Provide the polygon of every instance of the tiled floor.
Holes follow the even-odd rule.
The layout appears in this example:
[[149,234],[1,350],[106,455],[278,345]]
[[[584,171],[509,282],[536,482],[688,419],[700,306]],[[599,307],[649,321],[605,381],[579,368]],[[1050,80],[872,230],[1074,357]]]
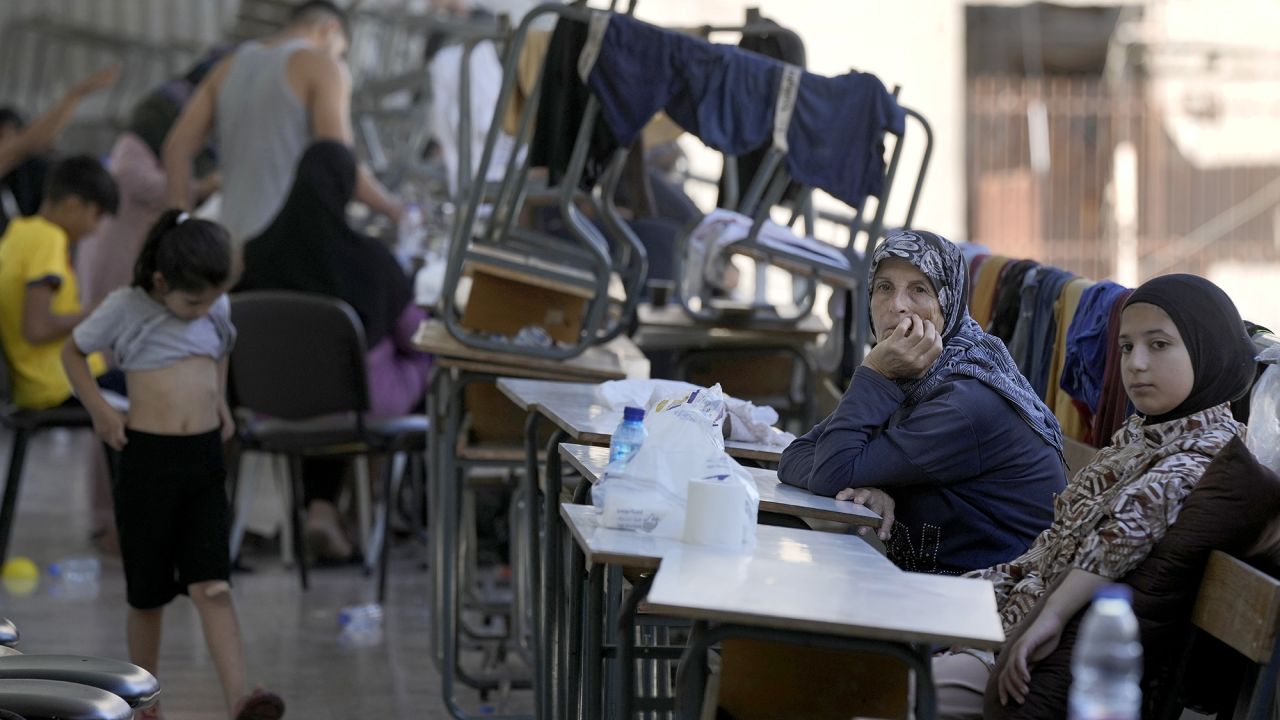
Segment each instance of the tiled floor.
[[[428,578],[421,566],[422,547],[405,541],[395,547],[383,642],[371,647],[353,647],[341,642],[335,617],[339,607],[372,599],[375,583],[356,567],[313,571],[311,590],[302,593],[295,572],[282,567],[274,555],[253,556],[254,572],[234,575],[234,595],[243,628],[249,678],[282,694],[288,703],[287,717],[320,720],[391,718],[447,718],[439,693],[439,677],[430,656]],[[124,584],[118,560],[104,558],[96,595],[79,598],[46,574],[50,561],[89,550],[89,495],[84,458],[95,449],[88,434],[53,431],[38,435],[31,447],[9,556],[31,557],[43,570],[38,588],[22,596],[0,588],[0,613],[16,622],[22,635],[21,650],[27,653],[71,653],[126,658]],[[215,673],[206,651],[198,619],[189,601],[180,597],[167,611],[159,675],[166,718],[170,720],[216,720],[225,717]],[[490,698],[495,710],[528,708],[528,695],[519,693],[506,701]],[[463,706],[478,712],[482,706],[473,692],[460,696]],[[0,457],[7,464],[10,438],[0,432]]]

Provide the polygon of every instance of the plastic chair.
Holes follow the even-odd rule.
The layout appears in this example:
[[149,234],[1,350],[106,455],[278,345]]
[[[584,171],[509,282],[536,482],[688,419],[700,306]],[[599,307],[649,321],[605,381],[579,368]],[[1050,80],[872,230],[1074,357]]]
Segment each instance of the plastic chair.
[[[369,397],[363,328],[355,312],[343,301],[327,296],[285,291],[259,291],[234,295],[231,302],[232,318],[239,335],[230,360],[230,385],[237,408],[253,415],[240,429],[241,448],[288,456],[291,476],[289,524],[302,586],[308,588],[307,569],[301,534],[303,505],[301,466],[304,457],[348,457],[377,454],[425,454],[428,419],[422,415],[368,419]],[[392,463],[388,462],[383,477],[383,531],[390,530]],[[380,602],[385,596],[387,544],[385,538],[380,547],[378,593]]]
[[86,685],[60,680],[28,679],[0,679],[0,708],[27,720],[130,720],[134,711],[125,700],[108,691]]
[[31,410],[19,408],[12,403],[12,382],[10,366],[5,352],[0,347],[0,426],[13,431],[13,437],[2,502],[0,502],[0,565],[6,560],[28,443],[33,433],[50,428],[92,428],[92,420],[87,411],[80,407],[62,407],[43,410]]
[[66,682],[98,689],[118,697],[134,710],[148,707],[157,701],[160,691],[158,680],[148,671],[131,663],[115,659],[72,655],[31,655],[18,654],[0,657],[0,682],[29,679]]
[[13,647],[18,644],[20,635],[14,623],[8,619],[0,617],[0,646],[7,647]]

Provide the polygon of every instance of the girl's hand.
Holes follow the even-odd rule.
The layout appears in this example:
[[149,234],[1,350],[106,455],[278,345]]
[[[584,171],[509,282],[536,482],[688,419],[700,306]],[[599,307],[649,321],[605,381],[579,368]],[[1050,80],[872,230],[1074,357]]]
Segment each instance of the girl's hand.
[[219,402],[218,413],[221,424],[221,438],[224,443],[229,441],[235,435],[236,429],[236,423],[233,415],[228,405],[225,401]]
[[1001,705],[1008,705],[1011,699],[1020,704],[1024,703],[1028,693],[1032,667],[1045,658],[1058,646],[1063,628],[1063,624],[1053,612],[1041,612],[1030,625],[1006,652],[1002,662],[1003,668],[997,682]]
[[107,444],[115,450],[121,451],[127,442],[125,431],[126,421],[126,416],[114,408],[106,407],[96,412],[90,412],[95,433]]
[[[893,498],[884,491],[874,488],[846,488],[835,495],[835,500],[847,500],[866,507],[881,516],[882,520],[878,533],[879,537],[882,541],[887,541],[890,536],[894,522],[895,502]],[[864,535],[872,529],[864,526],[858,529],[859,535]]]

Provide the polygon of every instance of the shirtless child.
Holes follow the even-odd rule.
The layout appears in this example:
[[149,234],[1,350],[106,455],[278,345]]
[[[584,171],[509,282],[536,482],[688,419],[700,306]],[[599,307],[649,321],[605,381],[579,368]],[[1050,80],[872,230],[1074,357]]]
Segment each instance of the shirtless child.
[[[171,209],[152,228],[136,262],[132,286],[114,291],[77,327],[62,351],[62,360],[74,390],[92,416],[95,432],[122,455],[114,501],[129,604],[127,634],[131,661],[156,674],[164,606],[182,592],[189,595],[201,619],[206,642],[219,675],[229,715],[234,720],[275,720],[283,715],[283,700],[260,689],[246,695],[241,638],[229,586],[228,514],[222,444],[235,430],[225,397],[228,357],[236,336],[225,291],[230,278],[231,254],[227,231],[215,223],[189,218],[186,212]],[[88,370],[87,355],[102,349],[111,349],[126,376],[130,407],[127,417],[107,404]],[[141,712],[143,719],[160,718],[157,706]]]

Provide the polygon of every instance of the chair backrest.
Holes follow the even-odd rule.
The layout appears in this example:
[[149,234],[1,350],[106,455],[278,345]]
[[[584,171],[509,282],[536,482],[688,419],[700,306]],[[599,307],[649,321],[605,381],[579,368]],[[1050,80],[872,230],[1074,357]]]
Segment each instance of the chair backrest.
[[367,411],[369,403],[363,326],[349,304],[328,296],[286,291],[256,291],[234,294],[231,301],[232,320],[237,329],[237,342],[231,354],[229,380],[236,406],[284,420],[299,420],[328,414]]
[[1273,659],[1280,636],[1280,581],[1249,565],[1220,551],[1215,551],[1210,556],[1193,613],[1194,624],[1257,664],[1267,664]]

